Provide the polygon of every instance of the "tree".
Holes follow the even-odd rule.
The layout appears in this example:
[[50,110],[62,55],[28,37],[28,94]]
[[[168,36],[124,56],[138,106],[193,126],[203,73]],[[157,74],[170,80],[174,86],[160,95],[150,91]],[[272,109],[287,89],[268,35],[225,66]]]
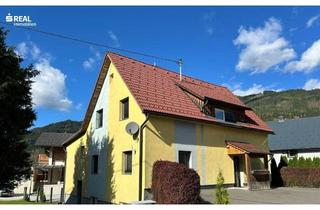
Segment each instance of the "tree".
[[14,188],[18,181],[28,177],[30,173],[30,163],[29,156],[30,156],[26,150],[27,146],[26,142],[21,139],[27,133],[27,129],[31,126],[36,118],[36,115],[32,107],[31,88],[32,80],[39,72],[34,69],[32,65],[25,68],[21,67],[22,58],[16,54],[13,47],[9,47],[4,43],[8,32],[1,28],[0,29],[0,109],[0,160],[1,164],[0,171],[0,189],[11,190]]
[[216,195],[216,204],[229,204],[229,195],[227,191],[224,187],[224,178],[220,169],[217,178]]

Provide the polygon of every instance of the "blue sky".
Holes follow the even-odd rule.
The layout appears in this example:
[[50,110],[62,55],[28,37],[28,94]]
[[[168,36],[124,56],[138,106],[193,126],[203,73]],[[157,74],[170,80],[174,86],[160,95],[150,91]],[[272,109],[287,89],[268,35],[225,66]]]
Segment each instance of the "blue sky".
[[[0,13],[3,22],[8,12],[12,15],[29,15],[33,22],[37,24],[36,28],[42,30],[66,35],[90,41],[164,57],[176,59],[182,58],[184,62],[183,70],[184,74],[214,83],[227,86],[236,94],[241,95],[260,92],[264,90],[281,90],[302,88],[309,89],[320,88],[320,7],[0,7]],[[82,121],[96,81],[106,49],[52,37],[16,28],[6,27],[10,32],[7,40],[8,44],[16,46],[16,51],[25,58],[24,65],[32,63],[42,72],[36,80],[32,93],[38,118],[35,122],[35,126],[41,126],[54,122],[69,119]],[[171,69],[178,72],[178,66],[169,62],[123,53],[128,56]]]

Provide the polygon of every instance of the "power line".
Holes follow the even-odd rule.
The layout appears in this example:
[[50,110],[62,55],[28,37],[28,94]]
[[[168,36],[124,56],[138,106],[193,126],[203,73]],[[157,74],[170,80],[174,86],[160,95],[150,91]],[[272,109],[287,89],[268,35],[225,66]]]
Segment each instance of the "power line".
[[101,47],[127,53],[134,54],[142,56],[166,61],[171,62],[173,62],[179,65],[181,63],[181,59],[179,60],[152,55],[135,51],[122,48],[118,48],[103,44],[95,42],[72,37],[56,33],[41,30],[31,27],[19,26],[15,26],[11,24],[1,21],[0,22],[2,24],[16,28],[18,28],[26,30],[43,34],[50,36],[69,40],[99,47]]

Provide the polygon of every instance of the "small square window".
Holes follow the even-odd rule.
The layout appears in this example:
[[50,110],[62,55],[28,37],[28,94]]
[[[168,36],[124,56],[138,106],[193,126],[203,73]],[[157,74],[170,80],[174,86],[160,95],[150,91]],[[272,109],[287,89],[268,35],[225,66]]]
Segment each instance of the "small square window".
[[127,174],[131,174],[132,172],[132,151],[127,151],[123,152],[123,159],[124,173]]
[[101,110],[96,111],[96,128],[99,128],[103,126],[103,109],[99,109]]
[[98,155],[93,155],[92,158],[91,170],[92,174],[98,174]]
[[184,165],[189,168],[191,167],[191,152],[189,151],[179,151],[179,163]]
[[215,118],[221,120],[223,120],[224,122],[225,118],[225,114],[224,110],[216,108],[215,109]]
[[128,97],[126,98],[121,100],[120,103],[120,119],[123,120],[129,118],[129,99]]

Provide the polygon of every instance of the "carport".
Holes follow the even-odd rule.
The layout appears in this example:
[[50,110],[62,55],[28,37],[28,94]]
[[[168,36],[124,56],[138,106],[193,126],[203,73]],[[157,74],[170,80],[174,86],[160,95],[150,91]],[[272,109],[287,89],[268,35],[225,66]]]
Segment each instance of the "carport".
[[255,190],[270,189],[270,173],[268,169],[268,158],[269,152],[265,151],[250,143],[231,141],[226,141],[226,146],[228,155],[232,157],[234,161],[235,187],[242,187],[241,180],[240,168],[243,164],[246,176],[247,186],[249,190]]

